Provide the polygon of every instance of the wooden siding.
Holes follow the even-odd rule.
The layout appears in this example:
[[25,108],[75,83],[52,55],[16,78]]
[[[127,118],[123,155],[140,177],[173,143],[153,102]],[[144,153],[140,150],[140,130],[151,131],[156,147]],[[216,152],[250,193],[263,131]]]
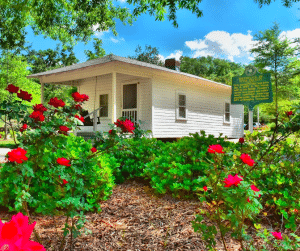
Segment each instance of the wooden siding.
[[[225,100],[230,101],[230,90],[226,90],[212,87],[195,85],[188,83],[179,84],[179,81],[167,80],[159,78],[155,78],[152,83],[153,121],[153,137],[161,138],[172,137],[178,137],[187,136],[191,133],[200,132],[200,130],[204,130],[207,134],[211,134],[217,137],[222,132],[224,137],[226,135],[231,138],[238,138],[243,136],[243,105],[231,105],[231,123],[229,124],[224,123],[224,108]],[[176,120],[176,90],[186,94],[187,116],[187,121]]]

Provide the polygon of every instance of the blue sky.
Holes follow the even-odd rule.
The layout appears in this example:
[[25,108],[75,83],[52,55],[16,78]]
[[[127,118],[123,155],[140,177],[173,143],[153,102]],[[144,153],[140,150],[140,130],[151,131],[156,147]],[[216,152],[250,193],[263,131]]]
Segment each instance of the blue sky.
[[[166,20],[164,21],[155,21],[155,17],[151,16],[147,13],[139,16],[132,26],[128,25],[124,26],[121,22],[117,20],[116,28],[118,35],[116,38],[111,31],[96,32],[95,36],[102,39],[104,48],[107,54],[112,53],[116,55],[125,57],[135,55],[135,50],[137,45],[141,45],[144,51],[145,45],[150,45],[158,48],[161,59],[184,56],[195,57],[211,55],[215,57],[222,58],[238,63],[246,64],[250,63],[253,58],[249,51],[255,43],[253,37],[258,31],[262,31],[272,27],[274,21],[278,22],[282,31],[282,37],[286,36],[289,39],[300,37],[300,3],[294,4],[290,9],[283,6],[281,1],[277,0],[269,5],[259,8],[257,3],[252,0],[232,0],[228,1],[220,0],[204,0],[198,6],[203,12],[203,17],[198,18],[192,12],[185,10],[181,10],[177,11],[177,20],[179,27],[174,29],[171,21]],[[41,36],[34,36],[30,29],[26,29],[29,31],[27,38],[32,44],[34,49],[38,50],[40,49],[55,48],[58,42],[50,39],[45,39]],[[92,41],[88,44],[80,43],[73,48],[76,56],[81,62],[85,62],[87,59],[84,53],[85,49],[92,49]],[[133,6],[128,5],[125,0],[119,0],[114,3],[123,7],[127,7],[132,10]]]

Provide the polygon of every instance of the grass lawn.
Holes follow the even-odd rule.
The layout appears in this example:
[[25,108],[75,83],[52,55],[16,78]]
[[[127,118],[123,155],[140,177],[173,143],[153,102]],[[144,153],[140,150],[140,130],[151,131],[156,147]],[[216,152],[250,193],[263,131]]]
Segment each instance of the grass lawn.
[[14,139],[10,139],[6,140],[0,139],[0,148],[16,148],[16,145],[13,140]]

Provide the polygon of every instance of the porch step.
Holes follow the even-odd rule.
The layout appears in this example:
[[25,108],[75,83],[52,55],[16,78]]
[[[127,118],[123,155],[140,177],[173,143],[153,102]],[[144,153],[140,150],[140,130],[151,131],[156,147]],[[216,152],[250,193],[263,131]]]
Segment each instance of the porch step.
[[82,137],[86,140],[90,139],[94,139],[95,137],[95,133],[93,132],[77,132],[77,136],[81,136]]

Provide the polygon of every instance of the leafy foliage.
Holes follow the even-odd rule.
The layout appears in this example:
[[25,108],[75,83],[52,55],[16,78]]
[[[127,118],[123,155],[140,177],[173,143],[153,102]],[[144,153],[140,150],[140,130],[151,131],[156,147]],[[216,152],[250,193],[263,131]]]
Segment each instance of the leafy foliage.
[[134,59],[140,61],[157,65],[162,66],[164,66],[164,64],[159,57],[159,53],[158,48],[154,47],[151,47],[151,45],[146,45],[145,48],[144,52],[142,52],[142,49],[140,45],[138,45],[135,51],[137,55],[133,56],[127,56],[131,59]]
[[232,76],[243,75],[244,69],[242,65],[222,59],[214,58],[210,56],[196,58],[192,58],[185,56],[186,57],[181,57],[181,61],[180,70],[183,72],[189,73],[198,76],[218,82],[230,85],[232,84]]
[[[296,55],[300,48],[299,38],[294,41],[289,41],[287,38],[281,39],[280,36],[281,31],[278,24],[275,22],[271,28],[264,31],[260,31],[259,33],[255,34],[254,38],[257,43],[253,49],[251,49],[251,53],[255,53],[254,66],[258,68],[261,73],[271,73],[272,79],[272,89],[275,94],[275,112],[274,109],[270,109],[274,111],[272,115],[273,119],[277,116],[279,112],[278,105],[279,100],[288,100],[296,94],[291,94],[290,91],[299,89],[298,86],[293,84],[294,82],[289,80],[291,79],[295,80],[295,72],[299,71],[292,66],[296,60]],[[265,104],[264,107],[270,108],[272,107],[272,103],[270,104]],[[276,117],[275,123],[278,124],[278,120]],[[269,68],[268,70],[265,68]]]
[[[210,171],[210,165],[202,161],[207,155],[207,150],[209,145],[220,144],[229,147],[232,143],[224,140],[224,138],[216,138],[212,135],[206,136],[204,131],[201,131],[201,136],[199,133],[189,134],[193,137],[184,137],[177,142],[167,143],[162,147],[160,151],[152,161],[147,164],[143,174],[146,179],[150,179],[150,184],[158,193],[163,194],[171,192],[173,197],[191,197],[195,195],[199,187],[203,187],[205,184],[205,175]],[[212,159],[210,155],[208,159]]]
[[[25,58],[21,56],[14,55],[9,52],[2,54],[0,61],[0,102],[4,101],[4,99],[7,99],[8,95],[7,91],[4,91],[8,84],[12,84],[17,86],[28,92],[32,93],[33,98],[32,103],[35,104],[39,103],[41,98],[40,89],[39,85],[30,79],[27,79],[27,77],[30,73],[28,69],[28,65]],[[13,100],[16,100],[16,98],[12,97]]]
[[102,40],[97,38],[94,38],[93,46],[94,48],[94,52],[89,50],[85,50],[84,52],[86,55],[89,61],[90,60],[100,58],[104,56],[105,56],[105,50],[101,47],[102,45]]
[[131,14],[128,8],[124,8],[114,5],[112,0],[104,1],[94,0],[90,1],[86,0],[80,1],[68,1],[64,0],[60,1],[45,0],[37,1],[33,0],[21,1],[13,0],[8,2],[5,0],[0,0],[0,12],[4,14],[1,15],[0,24],[1,35],[0,48],[11,49],[17,46],[23,46],[26,34],[25,29],[29,24],[33,29],[35,34],[42,34],[55,40],[59,40],[66,44],[73,44],[77,41],[87,42],[95,31],[105,31],[111,29],[115,35],[117,34],[115,27],[116,23],[115,19],[119,19],[124,24],[132,24],[134,18],[148,11],[150,15],[154,15],[156,19],[162,21],[168,8],[169,12],[168,19],[173,22],[173,26],[177,27],[176,14],[177,9],[187,9],[195,13],[198,17],[202,17],[202,12],[197,6],[200,0],[189,1],[171,0],[163,1],[159,0],[151,1],[145,1],[129,0],[126,2],[136,6]]

